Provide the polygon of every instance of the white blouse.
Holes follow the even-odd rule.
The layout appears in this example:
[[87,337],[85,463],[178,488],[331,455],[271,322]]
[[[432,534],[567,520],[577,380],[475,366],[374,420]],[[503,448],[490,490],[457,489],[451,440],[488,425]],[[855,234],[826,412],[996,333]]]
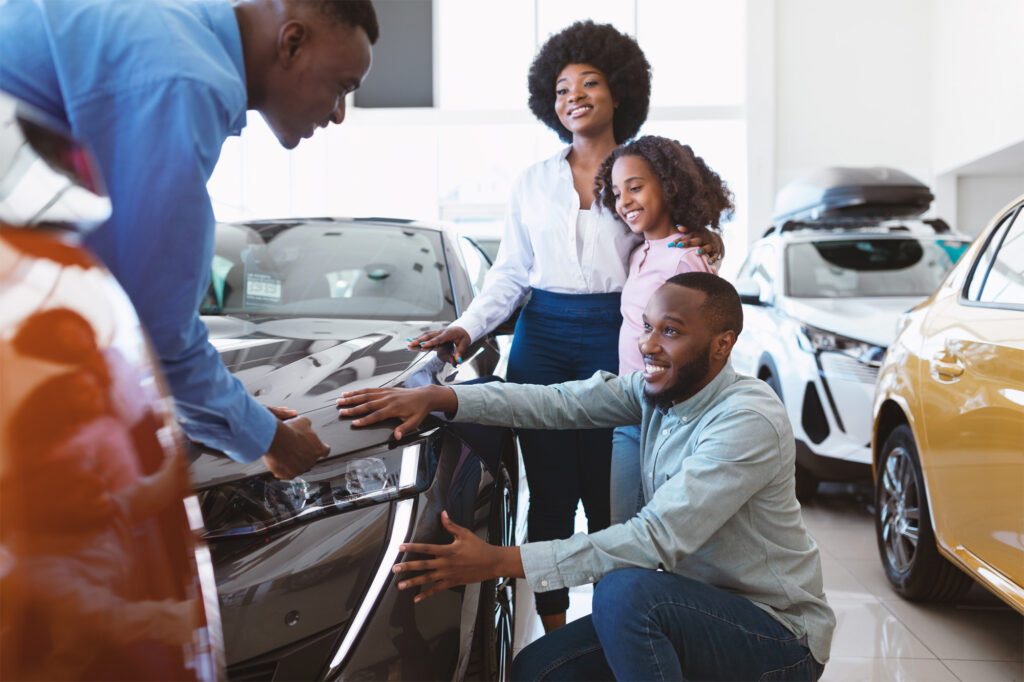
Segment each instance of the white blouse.
[[463,314],[451,324],[466,330],[474,341],[508,318],[531,288],[571,294],[607,293],[621,291],[626,278],[630,253],[642,240],[596,201],[589,211],[580,211],[580,198],[576,192],[567,156],[572,147],[567,147],[553,157],[530,166],[520,176],[515,184],[507,209],[503,236],[495,263],[488,273],[482,290]]

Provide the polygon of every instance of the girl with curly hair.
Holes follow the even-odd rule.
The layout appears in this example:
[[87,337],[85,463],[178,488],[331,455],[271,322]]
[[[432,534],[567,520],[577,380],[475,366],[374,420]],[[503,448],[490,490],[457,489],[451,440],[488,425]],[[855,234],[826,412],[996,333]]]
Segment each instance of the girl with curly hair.
[[[629,255],[640,240],[618,223],[613,213],[592,202],[594,177],[603,160],[616,146],[634,136],[647,117],[650,95],[650,66],[636,41],[611,26],[587,21],[575,23],[547,40],[533,61],[528,77],[530,110],[570,146],[525,170],[514,185],[499,253],[482,290],[465,312],[446,329],[426,332],[410,341],[410,349],[454,348],[454,362],[459,362],[471,345],[508,318],[526,296],[531,295],[518,320],[508,364],[507,380],[519,383],[550,384],[589,377],[599,370],[615,371],[618,365],[617,341],[621,319],[619,306]],[[609,525],[609,478],[612,433],[608,430],[552,431],[520,430],[518,434],[530,490],[528,533],[531,542],[572,536],[577,505],[582,499],[591,533]],[[547,631],[564,624],[569,601],[567,588],[536,594],[537,610]],[[687,244],[720,246],[720,240],[703,230],[686,237]]]
[[[717,273],[717,269],[694,248],[676,244],[677,227],[682,225],[691,230],[706,228],[718,231],[722,220],[730,217],[734,209],[731,192],[723,180],[689,146],[664,137],[645,136],[617,148],[605,159],[595,178],[594,197],[632,232],[643,236],[644,242],[631,254],[627,278],[622,290],[620,310],[623,320],[619,336],[619,375],[645,370],[644,358],[639,349],[639,339],[644,329],[643,312],[654,291],[673,275],[693,271]],[[638,474],[640,470],[640,430],[638,424],[616,428],[614,432],[610,482],[610,523],[622,523],[633,517],[643,505]]]

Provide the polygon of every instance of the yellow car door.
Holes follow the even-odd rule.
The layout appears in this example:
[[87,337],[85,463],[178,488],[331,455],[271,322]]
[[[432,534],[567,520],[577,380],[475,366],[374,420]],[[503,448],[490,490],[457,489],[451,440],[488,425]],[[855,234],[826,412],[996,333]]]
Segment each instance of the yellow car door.
[[921,367],[921,400],[924,441],[920,458],[929,489],[933,523],[938,544],[980,579],[1020,606],[1024,606],[1024,201],[1007,210],[981,238],[987,240],[972,263],[962,263],[961,286],[950,286],[937,296],[922,326]]

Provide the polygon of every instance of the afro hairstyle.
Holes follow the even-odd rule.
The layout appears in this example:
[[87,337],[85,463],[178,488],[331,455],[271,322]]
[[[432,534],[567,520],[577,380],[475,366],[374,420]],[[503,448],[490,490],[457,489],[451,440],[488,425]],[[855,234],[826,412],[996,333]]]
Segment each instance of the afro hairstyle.
[[575,23],[550,37],[541,48],[530,67],[528,78],[529,106],[536,117],[557,133],[562,141],[568,143],[572,142],[572,133],[562,125],[554,109],[556,78],[568,64],[591,64],[605,73],[612,96],[618,103],[613,120],[613,132],[617,145],[635,136],[648,115],[651,86],[651,67],[636,41],[609,24],[597,24],[589,20]]

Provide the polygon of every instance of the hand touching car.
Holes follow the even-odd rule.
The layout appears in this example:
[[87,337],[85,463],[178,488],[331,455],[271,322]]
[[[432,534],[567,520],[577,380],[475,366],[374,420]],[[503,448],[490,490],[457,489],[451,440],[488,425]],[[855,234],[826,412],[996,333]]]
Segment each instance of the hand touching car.
[[396,574],[408,571],[423,571],[419,576],[403,579],[397,584],[400,590],[421,586],[429,586],[413,598],[416,603],[443,590],[456,586],[479,582],[498,577],[510,577],[525,578],[519,547],[515,546],[497,546],[486,543],[471,531],[452,522],[447,513],[442,511],[441,519],[443,526],[455,538],[449,545],[438,545],[422,543],[407,543],[399,546],[399,551],[429,555],[431,559],[406,561],[395,565],[392,570]]
[[463,355],[468,349],[472,342],[469,334],[463,328],[456,326],[450,326],[441,330],[430,330],[410,340],[407,347],[411,350],[429,350],[436,349],[440,358],[455,365],[461,363]]
[[420,425],[429,413],[434,411],[455,412],[458,406],[458,400],[453,390],[440,386],[431,385],[412,389],[388,388],[370,388],[345,393],[337,401],[340,417],[360,417],[352,422],[353,426],[365,426],[390,418],[399,418],[402,422],[394,431],[394,436],[397,441]]

